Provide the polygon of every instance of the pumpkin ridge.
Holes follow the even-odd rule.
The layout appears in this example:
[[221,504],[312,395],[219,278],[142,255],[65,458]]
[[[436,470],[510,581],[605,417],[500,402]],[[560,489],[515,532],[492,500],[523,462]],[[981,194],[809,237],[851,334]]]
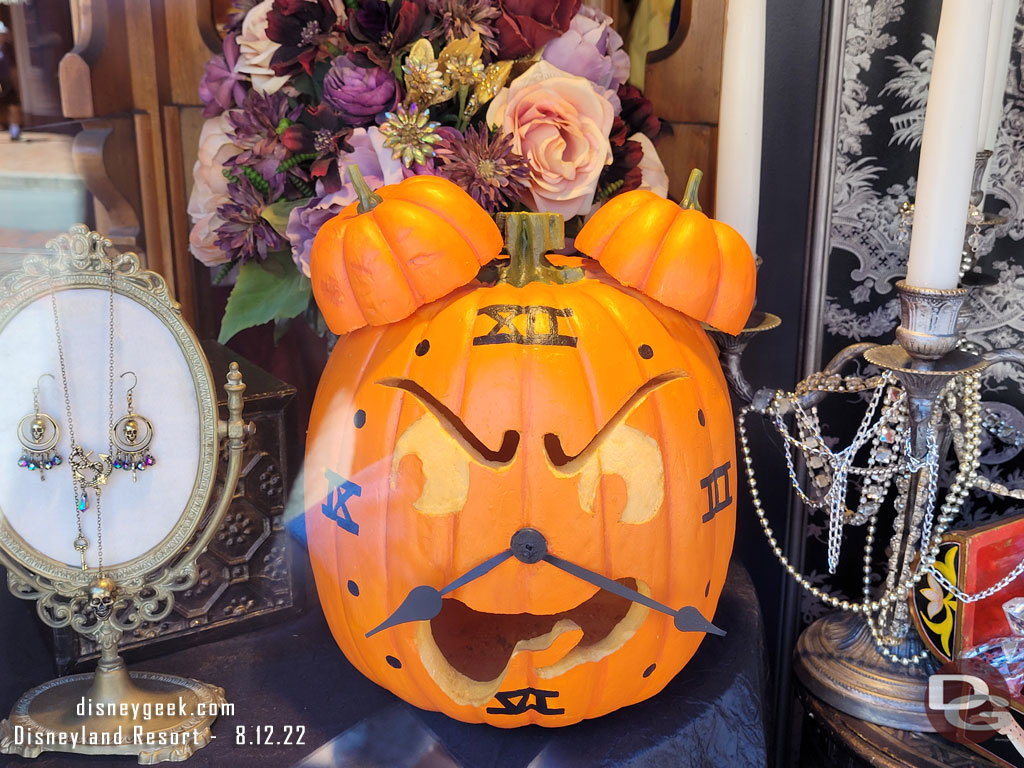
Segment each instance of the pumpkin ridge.
[[[459,229],[450,214],[451,209],[445,208],[435,209],[423,203],[423,202],[402,197],[394,199],[419,207],[427,211],[441,219],[453,229],[459,235]],[[481,261],[481,254],[486,244],[483,244],[478,248],[477,237],[467,238],[463,236],[463,238],[479,264],[483,265],[498,257],[502,248],[500,246],[494,254],[484,253],[484,255],[488,257],[486,261]],[[488,214],[481,208],[480,210],[489,218]],[[470,197],[470,201],[475,205],[477,204]],[[501,240],[500,233],[498,239]]]
[[[467,265],[471,276],[467,282],[478,272],[479,268],[476,250],[471,243],[462,236],[455,224],[443,217],[438,216],[436,212],[429,208],[414,201],[403,198],[391,198],[394,202],[415,207],[441,219],[444,225],[453,236],[454,240],[465,247],[465,252],[469,254],[470,261]],[[415,292],[417,302],[423,304],[432,302],[452,292],[463,284],[455,285],[439,295],[426,295],[419,291],[414,282],[409,277],[411,271],[403,260],[394,255],[397,249],[392,245],[391,241],[375,217],[374,223],[389,246],[392,254],[399,265],[403,276]],[[456,272],[456,265],[452,264],[446,271]],[[452,261],[458,258],[452,253]],[[389,209],[388,213],[394,213],[393,209]],[[434,226],[441,226],[436,221]],[[457,261],[465,262],[464,258]]]
[[[724,301],[734,302],[738,305],[734,313],[720,310],[727,315],[728,327],[722,327],[723,331],[738,333],[749,316],[751,310],[756,289],[752,290],[747,287],[748,283],[755,282],[748,279],[744,279],[744,285],[734,293],[729,290],[718,291],[707,314],[708,318],[717,317],[720,303]],[[725,253],[727,244],[723,242],[723,234],[729,236],[734,235],[745,243],[741,235],[733,229],[719,221],[720,226],[713,228],[716,241],[719,245],[719,253]],[[729,271],[733,271],[730,267],[744,268],[736,261],[730,264],[723,258],[720,276]],[[746,315],[741,319],[733,320],[734,314],[738,319],[738,313],[742,312],[742,307],[746,307]],[[728,284],[735,284],[735,279],[729,279]],[[749,278],[749,270],[743,269],[748,273],[745,278]],[[720,284],[724,282],[721,276],[719,280]],[[726,278],[733,278],[732,274]],[[745,296],[749,293],[749,299]]]
[[[445,575],[445,583],[449,582],[456,577],[452,563],[456,562],[456,544],[458,540],[458,530],[461,514],[449,515],[448,525],[449,535],[449,546],[448,569]],[[460,368],[459,375],[454,379],[458,382],[459,392],[458,396],[459,408],[449,408],[454,413],[465,423],[464,405],[466,390],[466,376],[470,361],[470,357],[468,353],[461,356],[463,360]],[[434,323],[441,318],[445,311],[457,306],[457,300],[435,314],[425,323],[422,335],[425,340],[437,335],[431,333],[431,328]],[[426,363],[426,358],[411,356],[409,361],[408,376],[415,370],[420,362]],[[473,462],[471,458],[471,467]]]
[[[388,544],[392,541],[389,531],[392,520],[391,511],[396,502],[389,486],[384,491],[387,500],[385,505],[382,536],[380,538],[381,550],[380,557],[382,562],[388,562]],[[390,409],[394,419],[394,428],[388,430],[389,438],[385,445],[395,446],[398,441],[402,416],[408,404],[405,391],[400,394],[401,402],[397,408]],[[391,570],[386,567],[383,571],[385,600],[393,601]],[[434,700],[432,693],[427,689],[416,674],[411,674],[409,678],[423,696],[433,704]],[[402,376],[407,379],[410,374],[412,365],[415,361],[414,352],[411,352],[403,367]],[[395,325],[388,329],[397,332],[404,330],[401,326]],[[389,638],[395,633],[393,628],[386,633]],[[396,605],[403,599],[405,595],[400,595],[397,602],[392,602]],[[387,679],[378,673],[378,680]],[[386,332],[381,334],[382,338],[390,334]],[[402,339],[407,338],[410,334],[406,332]],[[411,644],[414,649],[416,644]]]
[[[370,366],[386,334],[378,333],[373,341],[364,359],[358,380],[362,380],[362,377]],[[345,566],[346,561],[339,551],[339,539],[334,536],[329,536],[334,554],[335,569],[340,573]],[[353,642],[353,647],[360,647],[357,642],[359,639],[350,621],[343,621],[345,628]],[[368,668],[374,667],[371,662],[363,653],[359,653],[364,665]],[[357,388],[353,390],[348,402],[355,406]],[[326,386],[326,378],[321,378],[321,386]],[[355,450],[353,445],[353,460]],[[319,432],[320,439],[324,439]],[[343,614],[347,612],[342,608]]]
[[[657,246],[652,252],[652,257],[647,263],[642,280],[636,287],[644,293],[658,257],[658,253],[664,245],[670,231],[680,219],[684,211],[680,208],[676,213],[669,225],[662,234]],[[667,200],[673,207],[678,207],[674,204]],[[657,200],[650,204],[657,205]]]
[[[385,282],[380,288],[392,287],[402,289],[404,303],[414,305],[411,311],[399,310],[395,304],[384,303],[377,306],[374,312],[375,317],[372,321],[364,309],[364,315],[369,323],[376,325],[392,323],[414,314],[418,298],[416,288],[408,280],[402,265],[397,263],[397,259],[391,252],[391,245],[370,213],[362,215],[344,230],[345,252],[353,254],[352,261],[346,260],[346,274],[351,277],[352,270],[361,270],[372,275],[375,263],[386,268],[393,263],[395,272],[402,276],[403,281],[380,281],[374,280],[363,295],[369,300],[380,282]],[[373,258],[367,258],[365,253],[357,247],[348,247],[350,239],[364,243],[374,236],[379,237],[379,243],[384,246],[373,254]],[[364,306],[360,298],[360,292],[353,284],[353,290],[361,307]]]
[[403,279],[408,285],[417,308],[428,301],[419,289],[414,281],[410,279],[410,273],[405,263],[396,255],[394,246],[391,241],[385,233],[377,219],[371,211],[369,218],[377,232],[379,232],[382,239],[388,246],[387,256],[396,264],[398,270],[401,274]]

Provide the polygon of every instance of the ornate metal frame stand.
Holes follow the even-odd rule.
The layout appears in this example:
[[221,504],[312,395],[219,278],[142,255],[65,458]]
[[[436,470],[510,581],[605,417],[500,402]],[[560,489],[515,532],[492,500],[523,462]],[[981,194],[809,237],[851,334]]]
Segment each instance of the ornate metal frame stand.
[[[176,337],[189,365],[200,403],[200,476],[188,505],[171,536],[137,559],[99,571],[69,567],[22,545],[0,515],[0,561],[7,569],[8,588],[19,598],[37,601],[37,611],[44,622],[53,627],[68,626],[92,638],[102,651],[95,673],[58,678],[28,691],[15,704],[9,718],[0,722],[0,753],[32,758],[46,751],[98,754],[136,755],[140,764],[185,760],[211,740],[210,728],[226,701],[221,687],[174,675],[128,671],[117,649],[120,636],[147,621],[161,621],[173,608],[174,592],[190,588],[197,579],[196,558],[207,548],[232,500],[242,466],[242,450],[254,427],[242,419],[244,385],[237,364],[232,363],[227,376],[228,421],[218,419],[209,367],[191,330],[180,319],[180,308],[168,295],[164,280],[154,273],[141,271],[135,253],[106,255],[111,241],[78,225],[68,234],[47,245],[55,252],[42,260],[28,258],[23,269],[0,284],[0,327],[52,284],[57,289],[102,287],[112,282],[116,290],[155,312]],[[226,442],[227,470],[220,497],[208,513],[219,443]]]

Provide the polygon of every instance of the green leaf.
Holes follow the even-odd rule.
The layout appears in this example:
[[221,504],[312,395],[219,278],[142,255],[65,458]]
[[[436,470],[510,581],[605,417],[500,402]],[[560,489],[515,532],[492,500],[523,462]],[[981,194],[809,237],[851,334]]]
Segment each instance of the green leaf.
[[297,200],[282,200],[265,207],[261,213],[261,217],[269,223],[279,235],[286,238],[286,231],[289,215],[293,209],[307,205],[312,198],[301,198]]
[[303,73],[291,79],[291,84],[302,94],[309,96],[314,96],[316,92],[312,78],[307,74]]
[[218,340],[222,345],[242,330],[268,322],[292,318],[305,311],[311,298],[311,281],[298,271],[288,252],[279,251],[269,254],[264,263],[249,262],[240,267],[236,283],[228,300]]

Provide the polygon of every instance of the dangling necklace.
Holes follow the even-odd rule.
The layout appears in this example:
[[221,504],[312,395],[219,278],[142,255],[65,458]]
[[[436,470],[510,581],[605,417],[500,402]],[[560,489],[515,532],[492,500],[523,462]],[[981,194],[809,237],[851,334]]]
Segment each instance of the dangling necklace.
[[[82,515],[88,507],[88,489],[93,488],[97,518],[97,543],[98,571],[103,574],[102,518],[101,503],[102,490],[113,468],[111,458],[114,446],[109,445],[107,454],[100,454],[98,461],[92,458],[94,451],[86,451],[76,440],[70,399],[67,369],[55,289],[51,271],[50,278],[50,294],[59,359],[68,430],[71,446],[67,464],[71,466],[77,526],[77,535],[73,544],[81,559],[81,569],[87,572],[86,555],[90,543],[83,533]],[[114,339],[114,260],[109,258],[108,316],[108,437],[113,434]]]

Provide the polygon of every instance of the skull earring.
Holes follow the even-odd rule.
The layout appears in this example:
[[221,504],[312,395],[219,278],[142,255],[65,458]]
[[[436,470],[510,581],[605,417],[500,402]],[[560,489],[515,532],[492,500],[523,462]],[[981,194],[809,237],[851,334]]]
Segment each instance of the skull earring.
[[[22,418],[18,425],[18,438],[24,450],[18,461],[19,466],[32,470],[40,470],[40,479],[45,481],[45,471],[61,464],[61,457],[53,451],[59,439],[60,433],[58,425],[52,417],[40,411],[39,400],[39,382],[33,390],[33,404],[34,412]],[[51,374],[44,374],[39,381],[48,376],[54,378]]]
[[137,480],[137,472],[142,471],[155,464],[155,458],[148,452],[154,436],[152,422],[134,411],[133,402],[133,391],[137,384],[137,375],[132,371],[126,371],[121,377],[131,374],[136,380],[127,391],[127,413],[114,424],[111,435],[111,440],[117,452],[113,464],[114,468],[132,472],[133,482]]

